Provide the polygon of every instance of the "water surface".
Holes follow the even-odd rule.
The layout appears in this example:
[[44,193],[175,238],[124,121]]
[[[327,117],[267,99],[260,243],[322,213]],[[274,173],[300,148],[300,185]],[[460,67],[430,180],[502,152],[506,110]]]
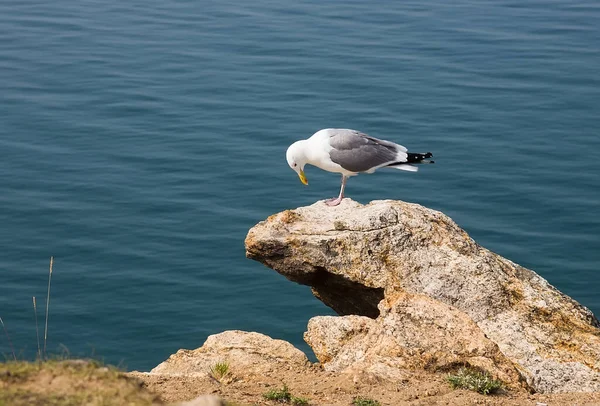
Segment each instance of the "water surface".
[[[557,287],[600,315],[599,245],[600,157],[600,6],[595,1],[420,1],[371,3],[362,1],[154,1],[1,1],[0,12],[0,314],[21,357],[32,357],[37,348],[31,296],[45,300],[49,256],[55,255],[48,348],[60,352],[62,343],[74,355],[97,355],[131,369],[148,370],[180,348],[197,348],[211,334],[228,329],[257,330],[309,350],[301,336],[311,316],[333,313],[312,296],[308,288],[294,284],[244,256],[243,241],[249,227],[271,214],[338,194],[339,176],[308,168],[309,188],[303,187],[284,160],[286,146],[325,127],[348,127],[404,144],[414,151],[434,151],[437,163],[414,174],[389,170],[350,179],[346,193],[355,200],[398,199],[419,203],[448,214],[484,246],[539,273]],[[10,352],[5,337],[1,338],[0,353]]]

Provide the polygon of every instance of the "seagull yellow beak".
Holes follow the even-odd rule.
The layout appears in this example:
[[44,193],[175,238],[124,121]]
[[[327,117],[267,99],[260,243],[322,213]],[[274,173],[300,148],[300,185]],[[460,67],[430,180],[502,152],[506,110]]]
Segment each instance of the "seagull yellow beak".
[[307,179],[303,170],[300,170],[299,175],[298,173],[301,182],[305,185],[308,185],[308,183]]

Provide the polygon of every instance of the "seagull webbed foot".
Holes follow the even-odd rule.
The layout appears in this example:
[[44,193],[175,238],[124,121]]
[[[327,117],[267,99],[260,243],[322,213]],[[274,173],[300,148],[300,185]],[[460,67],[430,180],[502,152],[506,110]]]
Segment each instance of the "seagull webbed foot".
[[343,197],[339,197],[335,198],[332,198],[324,201],[324,203],[328,205],[329,206],[336,206],[340,204],[343,199]]

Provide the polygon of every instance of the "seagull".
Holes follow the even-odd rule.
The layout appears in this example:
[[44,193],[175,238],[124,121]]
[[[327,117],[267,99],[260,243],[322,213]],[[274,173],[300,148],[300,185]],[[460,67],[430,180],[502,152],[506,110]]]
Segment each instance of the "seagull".
[[432,153],[410,153],[404,146],[388,141],[375,138],[361,132],[350,129],[337,129],[330,128],[319,130],[308,139],[295,142],[287,149],[286,156],[288,164],[298,175],[303,185],[309,185],[304,172],[305,165],[309,164],[330,172],[342,174],[339,197],[326,200],[325,203],[330,206],[338,206],[344,198],[344,190],[348,178],[363,173],[372,173],[379,168],[386,167],[415,172],[419,169],[412,164],[435,163],[427,158],[433,157]]

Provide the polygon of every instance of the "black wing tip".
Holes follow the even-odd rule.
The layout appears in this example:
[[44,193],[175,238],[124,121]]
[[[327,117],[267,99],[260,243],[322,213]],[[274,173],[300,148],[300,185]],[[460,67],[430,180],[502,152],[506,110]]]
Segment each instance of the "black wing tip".
[[432,161],[423,161],[429,158],[433,157],[433,155],[430,151],[426,153],[407,153],[407,162],[410,163],[435,163]]

